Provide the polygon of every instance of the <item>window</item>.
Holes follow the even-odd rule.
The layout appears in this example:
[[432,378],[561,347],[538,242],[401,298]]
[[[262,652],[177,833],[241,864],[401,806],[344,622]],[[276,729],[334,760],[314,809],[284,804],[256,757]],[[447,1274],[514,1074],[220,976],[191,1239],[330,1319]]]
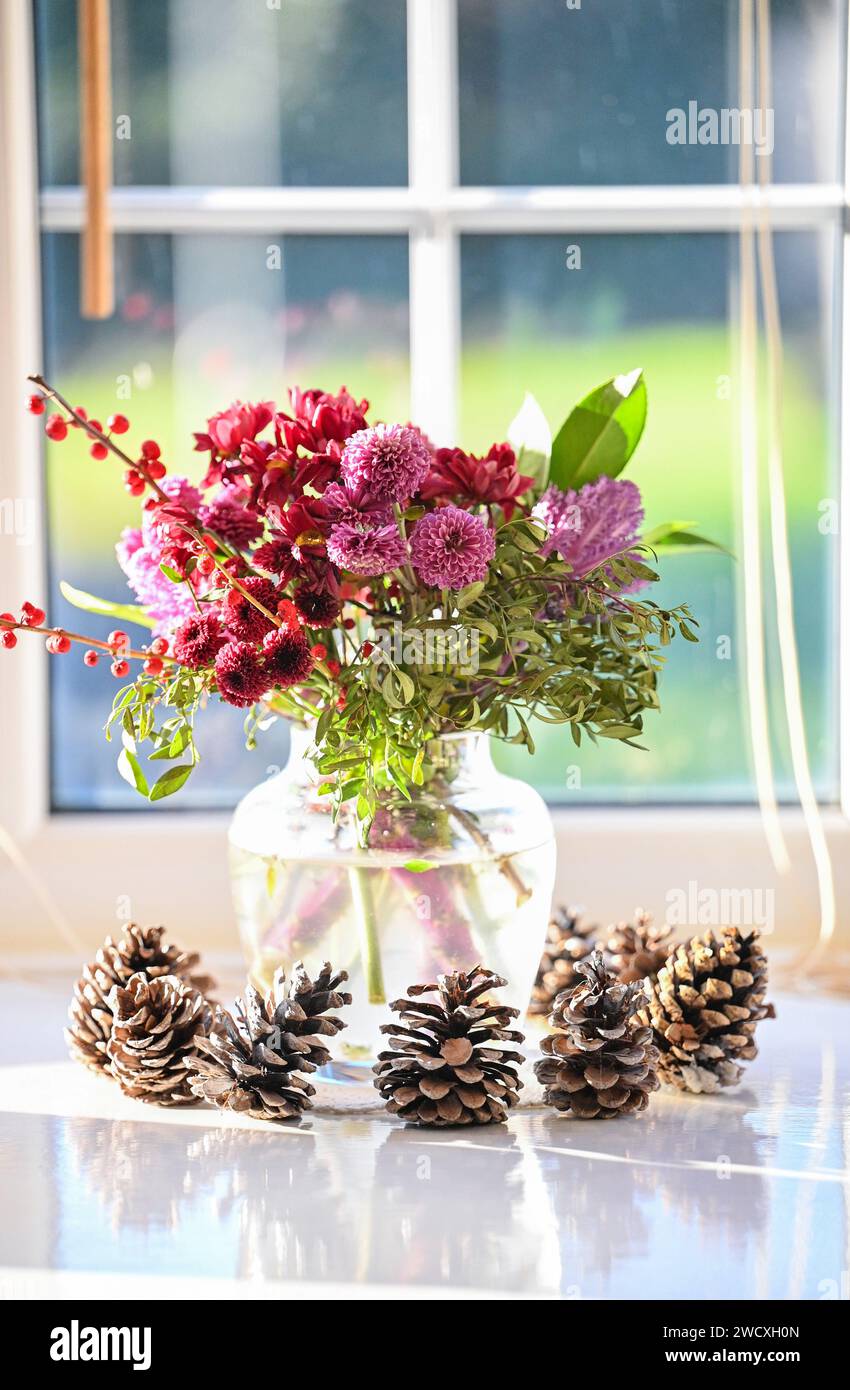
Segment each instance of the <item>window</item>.
[[[78,398],[108,408],[119,390],[136,426],[154,429],[178,456],[208,411],[236,395],[282,395],[285,384],[347,381],[385,417],[415,418],[437,439],[484,447],[502,434],[529,388],[556,424],[578,396],[609,374],[641,364],[648,373],[651,420],[634,466],[650,520],[690,515],[718,539],[740,548],[734,455],[738,232],[744,207],[734,146],[668,141],[668,111],[737,106],[738,0],[307,0],[145,0],[112,0],[112,69],[116,120],[114,213],[119,310],[108,323],[82,321],[78,307],[79,180],[75,0],[14,0],[5,19],[7,72],[15,71],[17,112],[36,99],[44,366]],[[772,0],[775,105],[772,207],[786,354],[786,476],[809,753],[820,800],[839,801],[839,536],[820,523],[839,495],[840,391],[845,194],[846,7],[838,0]],[[743,683],[740,564],[702,556],[665,562],[664,594],[690,601],[701,622],[702,645],[672,651],[662,689],[663,712],[642,754],[612,746],[577,757],[556,733],[542,731],[537,759],[504,748],[498,759],[563,804],[754,802]],[[49,564],[53,613],[71,623],[54,586],[59,576],[118,598],[124,579],[104,563],[107,543],[136,513],[116,478],[79,451],[48,460]],[[54,810],[139,809],[113,773],[113,753],[92,730],[92,712],[110,699],[109,673],[51,663],[53,730],[48,799]],[[243,752],[240,724],[225,710],[204,738],[205,766],[183,808],[224,808],[285,753],[285,730],[253,756]],[[794,800],[773,624],[768,612],[768,703],[779,799]],[[35,94],[20,74],[32,23]]]

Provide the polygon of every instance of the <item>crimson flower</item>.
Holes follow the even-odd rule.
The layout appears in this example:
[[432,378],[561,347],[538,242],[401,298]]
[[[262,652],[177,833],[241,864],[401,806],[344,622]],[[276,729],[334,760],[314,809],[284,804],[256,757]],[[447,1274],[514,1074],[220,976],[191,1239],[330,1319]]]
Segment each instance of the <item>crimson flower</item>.
[[519,474],[515,452],[508,443],[492,445],[487,455],[483,457],[468,454],[458,448],[437,448],[431,468],[420,489],[420,495],[425,500],[459,500],[473,504],[481,503],[498,504],[503,509],[506,521],[510,519],[520,497],[532,483],[533,478]]
[[244,440],[253,440],[272,419],[274,410],[274,402],[251,404],[236,401],[227,409],[208,418],[206,433],[195,433],[196,451],[208,451],[219,456],[235,458]]

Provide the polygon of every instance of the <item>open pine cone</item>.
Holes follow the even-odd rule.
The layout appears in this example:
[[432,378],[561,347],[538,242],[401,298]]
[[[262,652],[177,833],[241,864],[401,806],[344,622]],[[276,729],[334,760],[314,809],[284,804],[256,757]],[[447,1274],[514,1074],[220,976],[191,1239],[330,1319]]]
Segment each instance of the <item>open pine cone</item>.
[[190,1088],[187,1064],[194,1054],[197,1040],[208,1032],[212,1021],[212,1009],[200,992],[186,985],[176,976],[160,976],[150,981],[142,971],[131,977],[126,987],[115,986],[109,1001],[113,1012],[112,1029],[107,1051],[113,1073],[125,1093],[133,1098],[166,1106],[198,1104],[198,1098]]
[[744,933],[737,927],[725,927],[717,932],[711,931],[677,947],[651,985],[648,1001],[641,1018],[652,1026],[660,1053],[659,1074],[663,1083],[693,1093],[713,1092],[738,1082],[742,1072],[740,1064],[757,1056],[754,1034],[758,1020],[775,1017],[773,1005],[763,1003],[767,984],[767,962],[760,946],[757,928]]
[[[477,964],[469,973],[457,972],[438,976],[438,983],[409,986],[407,998],[391,1002],[389,1007],[400,1014],[401,1021],[382,1025],[381,1032],[390,1035],[390,1049],[379,1053],[374,1084],[387,1102],[387,1110],[414,1124],[441,1126],[506,1121],[508,1108],[516,1103],[518,1090],[522,1085],[515,1068],[525,1059],[518,1053],[499,1046],[503,1041],[522,1043],[524,1034],[507,1026],[519,1011],[481,998],[496,988],[504,986],[506,981]],[[439,1003],[420,1001],[418,995],[437,992]]]
[[342,1020],[325,1012],[351,1003],[351,994],[338,992],[338,986],[348,978],[345,972],[334,973],[327,962],[314,982],[310,979],[302,963],[295,964],[288,988],[283,970],[276,971],[271,991],[265,1001],[253,986],[246,986],[244,1002],[237,999],[236,1019],[222,1009],[214,1032],[198,1041],[198,1054],[192,1060],[190,1084],[195,1094],[221,1107],[271,1121],[295,1118],[310,1107],[315,1088],[304,1080],[301,1073],[310,1073],[330,1061],[330,1053],[321,1038],[334,1035],[346,1026]]
[[604,941],[606,960],[621,983],[630,983],[656,976],[673,948],[670,938],[672,929],[665,925],[654,925],[650,914],[636,908],[634,923],[620,923],[610,928]]
[[92,962],[85,966],[75,985],[65,1036],[72,1056],[94,1071],[108,1074],[110,1065],[107,1049],[112,1023],[112,1009],[108,998],[116,986],[126,986],[133,975],[142,972],[149,981],[164,976],[175,976],[205,996],[215,987],[214,979],[197,971],[199,957],[197,953],[188,953],[164,941],[165,928],[161,926],[147,928],[129,924],[117,942],[108,936]]
[[580,978],[576,973],[576,965],[591,954],[600,931],[598,924],[583,924],[576,909],[569,907],[558,907],[547,926],[546,944],[540,962],[528,1009],[529,1015],[549,1015],[557,996],[565,990],[574,987]]
[[559,996],[549,1022],[560,1031],[543,1038],[540,1049],[548,1055],[534,1065],[535,1075],[545,1088],[545,1100],[556,1109],[581,1119],[608,1118],[645,1109],[649,1093],[659,1087],[655,1069],[659,1053],[652,1043],[652,1031],[634,1016],[646,998],[639,983],[622,984],[606,967],[601,952],[595,952],[589,960],[578,964],[575,970],[584,979],[574,989]]

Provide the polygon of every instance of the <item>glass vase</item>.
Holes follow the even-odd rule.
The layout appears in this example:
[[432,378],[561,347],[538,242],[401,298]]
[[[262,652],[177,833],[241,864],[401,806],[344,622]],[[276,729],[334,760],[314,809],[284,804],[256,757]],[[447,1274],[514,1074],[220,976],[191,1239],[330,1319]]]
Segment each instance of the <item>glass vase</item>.
[[302,959],[311,975],[326,961],[348,972],[353,1003],[344,1013],[348,1028],[333,1041],[332,1079],[365,1079],[384,1041],[379,1028],[392,1018],[387,1002],[402,997],[410,984],[435,981],[437,974],[482,963],[509,981],[499,997],[525,1014],[543,946],[555,874],[555,843],[549,811],[539,794],[523,782],[495,770],[488,735],[454,734],[432,740],[425,752],[426,784],[413,788],[410,801],[397,792],[384,794],[365,847],[359,841],[352,807],[346,802],[334,822],[329,797],[318,795],[318,778],[309,756],[310,735],[294,727],[288,765],[249,792],[237,806],[228,835],[234,905],[250,978],[259,987],[268,987],[275,969]]

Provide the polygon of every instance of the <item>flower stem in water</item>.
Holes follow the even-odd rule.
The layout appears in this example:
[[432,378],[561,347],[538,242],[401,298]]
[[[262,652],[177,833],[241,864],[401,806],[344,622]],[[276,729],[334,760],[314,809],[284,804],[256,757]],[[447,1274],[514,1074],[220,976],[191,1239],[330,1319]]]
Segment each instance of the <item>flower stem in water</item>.
[[353,904],[357,923],[361,960],[369,1003],[381,1004],[386,1002],[376,915],[368,869],[352,865],[349,869],[349,879]]

